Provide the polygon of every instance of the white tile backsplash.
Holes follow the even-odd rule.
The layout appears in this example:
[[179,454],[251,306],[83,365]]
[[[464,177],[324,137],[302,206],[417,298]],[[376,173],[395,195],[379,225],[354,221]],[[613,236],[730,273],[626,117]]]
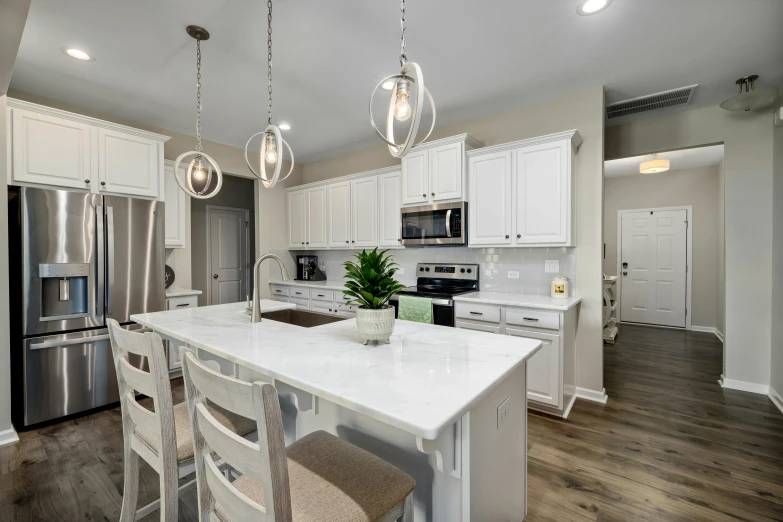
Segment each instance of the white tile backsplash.
[[[571,281],[570,290],[572,297],[575,278],[575,249],[563,247],[537,248],[478,248],[456,247],[427,247],[427,248],[390,249],[389,253],[404,270],[404,275],[399,275],[398,280],[405,285],[414,285],[416,280],[416,265],[421,262],[450,263],[477,263],[481,265],[481,272],[479,284],[481,290],[542,295],[549,295],[552,278],[559,275],[567,277]],[[342,280],[345,272],[343,263],[355,257],[355,251],[330,250],[299,252],[281,250],[272,252],[286,260],[285,265],[295,266],[296,254],[317,255],[321,266],[325,267],[328,280]],[[545,260],[558,260],[560,271],[556,273],[545,273]],[[280,273],[275,265],[270,270],[270,280],[280,280]],[[507,275],[509,271],[519,272],[519,279],[509,279]]]

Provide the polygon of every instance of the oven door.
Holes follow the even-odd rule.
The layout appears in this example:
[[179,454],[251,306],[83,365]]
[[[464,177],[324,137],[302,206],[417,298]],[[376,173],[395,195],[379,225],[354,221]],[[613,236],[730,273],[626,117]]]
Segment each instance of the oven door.
[[[454,327],[455,325],[453,301],[445,299],[433,299],[433,324],[444,326]],[[395,310],[395,318],[398,318],[399,304],[397,296],[395,294],[388,302],[393,305]]]
[[467,222],[467,202],[462,202],[401,208],[401,232],[402,244],[407,246],[426,245],[463,245],[467,244],[466,226]]

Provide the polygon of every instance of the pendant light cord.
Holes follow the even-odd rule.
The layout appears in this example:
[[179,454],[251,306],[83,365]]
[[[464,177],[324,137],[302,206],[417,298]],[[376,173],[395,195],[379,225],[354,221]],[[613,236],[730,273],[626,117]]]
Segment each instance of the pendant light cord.
[[196,149],[199,153],[202,152],[201,127],[201,112],[202,108],[201,97],[201,74],[200,70],[201,66],[201,60],[200,39],[197,39],[197,73],[196,77],[197,81],[197,120],[196,124],[197,136],[197,145]]
[[405,30],[406,28],[406,4],[405,0],[401,0],[401,39],[400,64],[401,68],[408,60],[406,54]]
[[268,14],[268,66],[268,124],[272,125],[272,0],[267,0]]

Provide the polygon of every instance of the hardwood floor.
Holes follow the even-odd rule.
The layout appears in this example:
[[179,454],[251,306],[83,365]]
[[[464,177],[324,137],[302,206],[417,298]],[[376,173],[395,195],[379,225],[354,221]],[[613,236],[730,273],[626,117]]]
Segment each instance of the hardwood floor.
[[[529,521],[730,520],[783,520],[783,416],[765,396],[723,389],[716,382],[722,367],[722,346],[713,335],[622,325],[616,346],[605,346],[605,385],[610,398],[607,406],[578,400],[567,420],[531,413],[529,427]],[[123,472],[121,422],[118,408],[22,434],[18,444],[0,447],[0,521],[117,521],[120,511]],[[158,475],[144,463],[141,471],[140,506],[158,498]],[[180,500],[180,520],[197,521],[195,490]],[[175,403],[183,400],[182,380],[172,381]],[[157,521],[157,511],[143,520]]]

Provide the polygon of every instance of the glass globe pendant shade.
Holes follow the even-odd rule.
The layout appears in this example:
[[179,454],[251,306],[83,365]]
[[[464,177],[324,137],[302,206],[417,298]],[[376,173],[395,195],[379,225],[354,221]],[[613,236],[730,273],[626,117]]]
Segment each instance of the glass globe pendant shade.
[[640,163],[640,173],[645,174],[656,174],[662,172],[668,171],[670,168],[670,161],[665,159],[659,160],[656,159],[648,161]]
[[[433,99],[428,90],[424,87],[422,69],[414,62],[405,62],[402,67],[399,74],[389,76],[381,80],[376,86],[372,93],[369,104],[369,112],[371,124],[377,134],[387,145],[392,156],[396,158],[404,158],[410,151],[412,147],[427,140],[434,127],[436,119],[436,111]],[[395,82],[391,92],[386,122],[386,134],[382,133],[376,124],[373,115],[373,106],[374,98],[379,89],[383,89],[383,85],[391,81]],[[431,125],[425,137],[415,144],[415,139],[419,131],[425,97],[429,102],[432,114],[432,120]],[[400,143],[395,142],[394,129],[394,122],[399,121],[403,122],[411,120],[406,139]],[[412,107],[410,97],[415,94]]]
[[719,106],[725,110],[735,112],[747,112],[761,108],[770,103],[774,97],[774,91],[751,91],[736,95],[723,101]]

